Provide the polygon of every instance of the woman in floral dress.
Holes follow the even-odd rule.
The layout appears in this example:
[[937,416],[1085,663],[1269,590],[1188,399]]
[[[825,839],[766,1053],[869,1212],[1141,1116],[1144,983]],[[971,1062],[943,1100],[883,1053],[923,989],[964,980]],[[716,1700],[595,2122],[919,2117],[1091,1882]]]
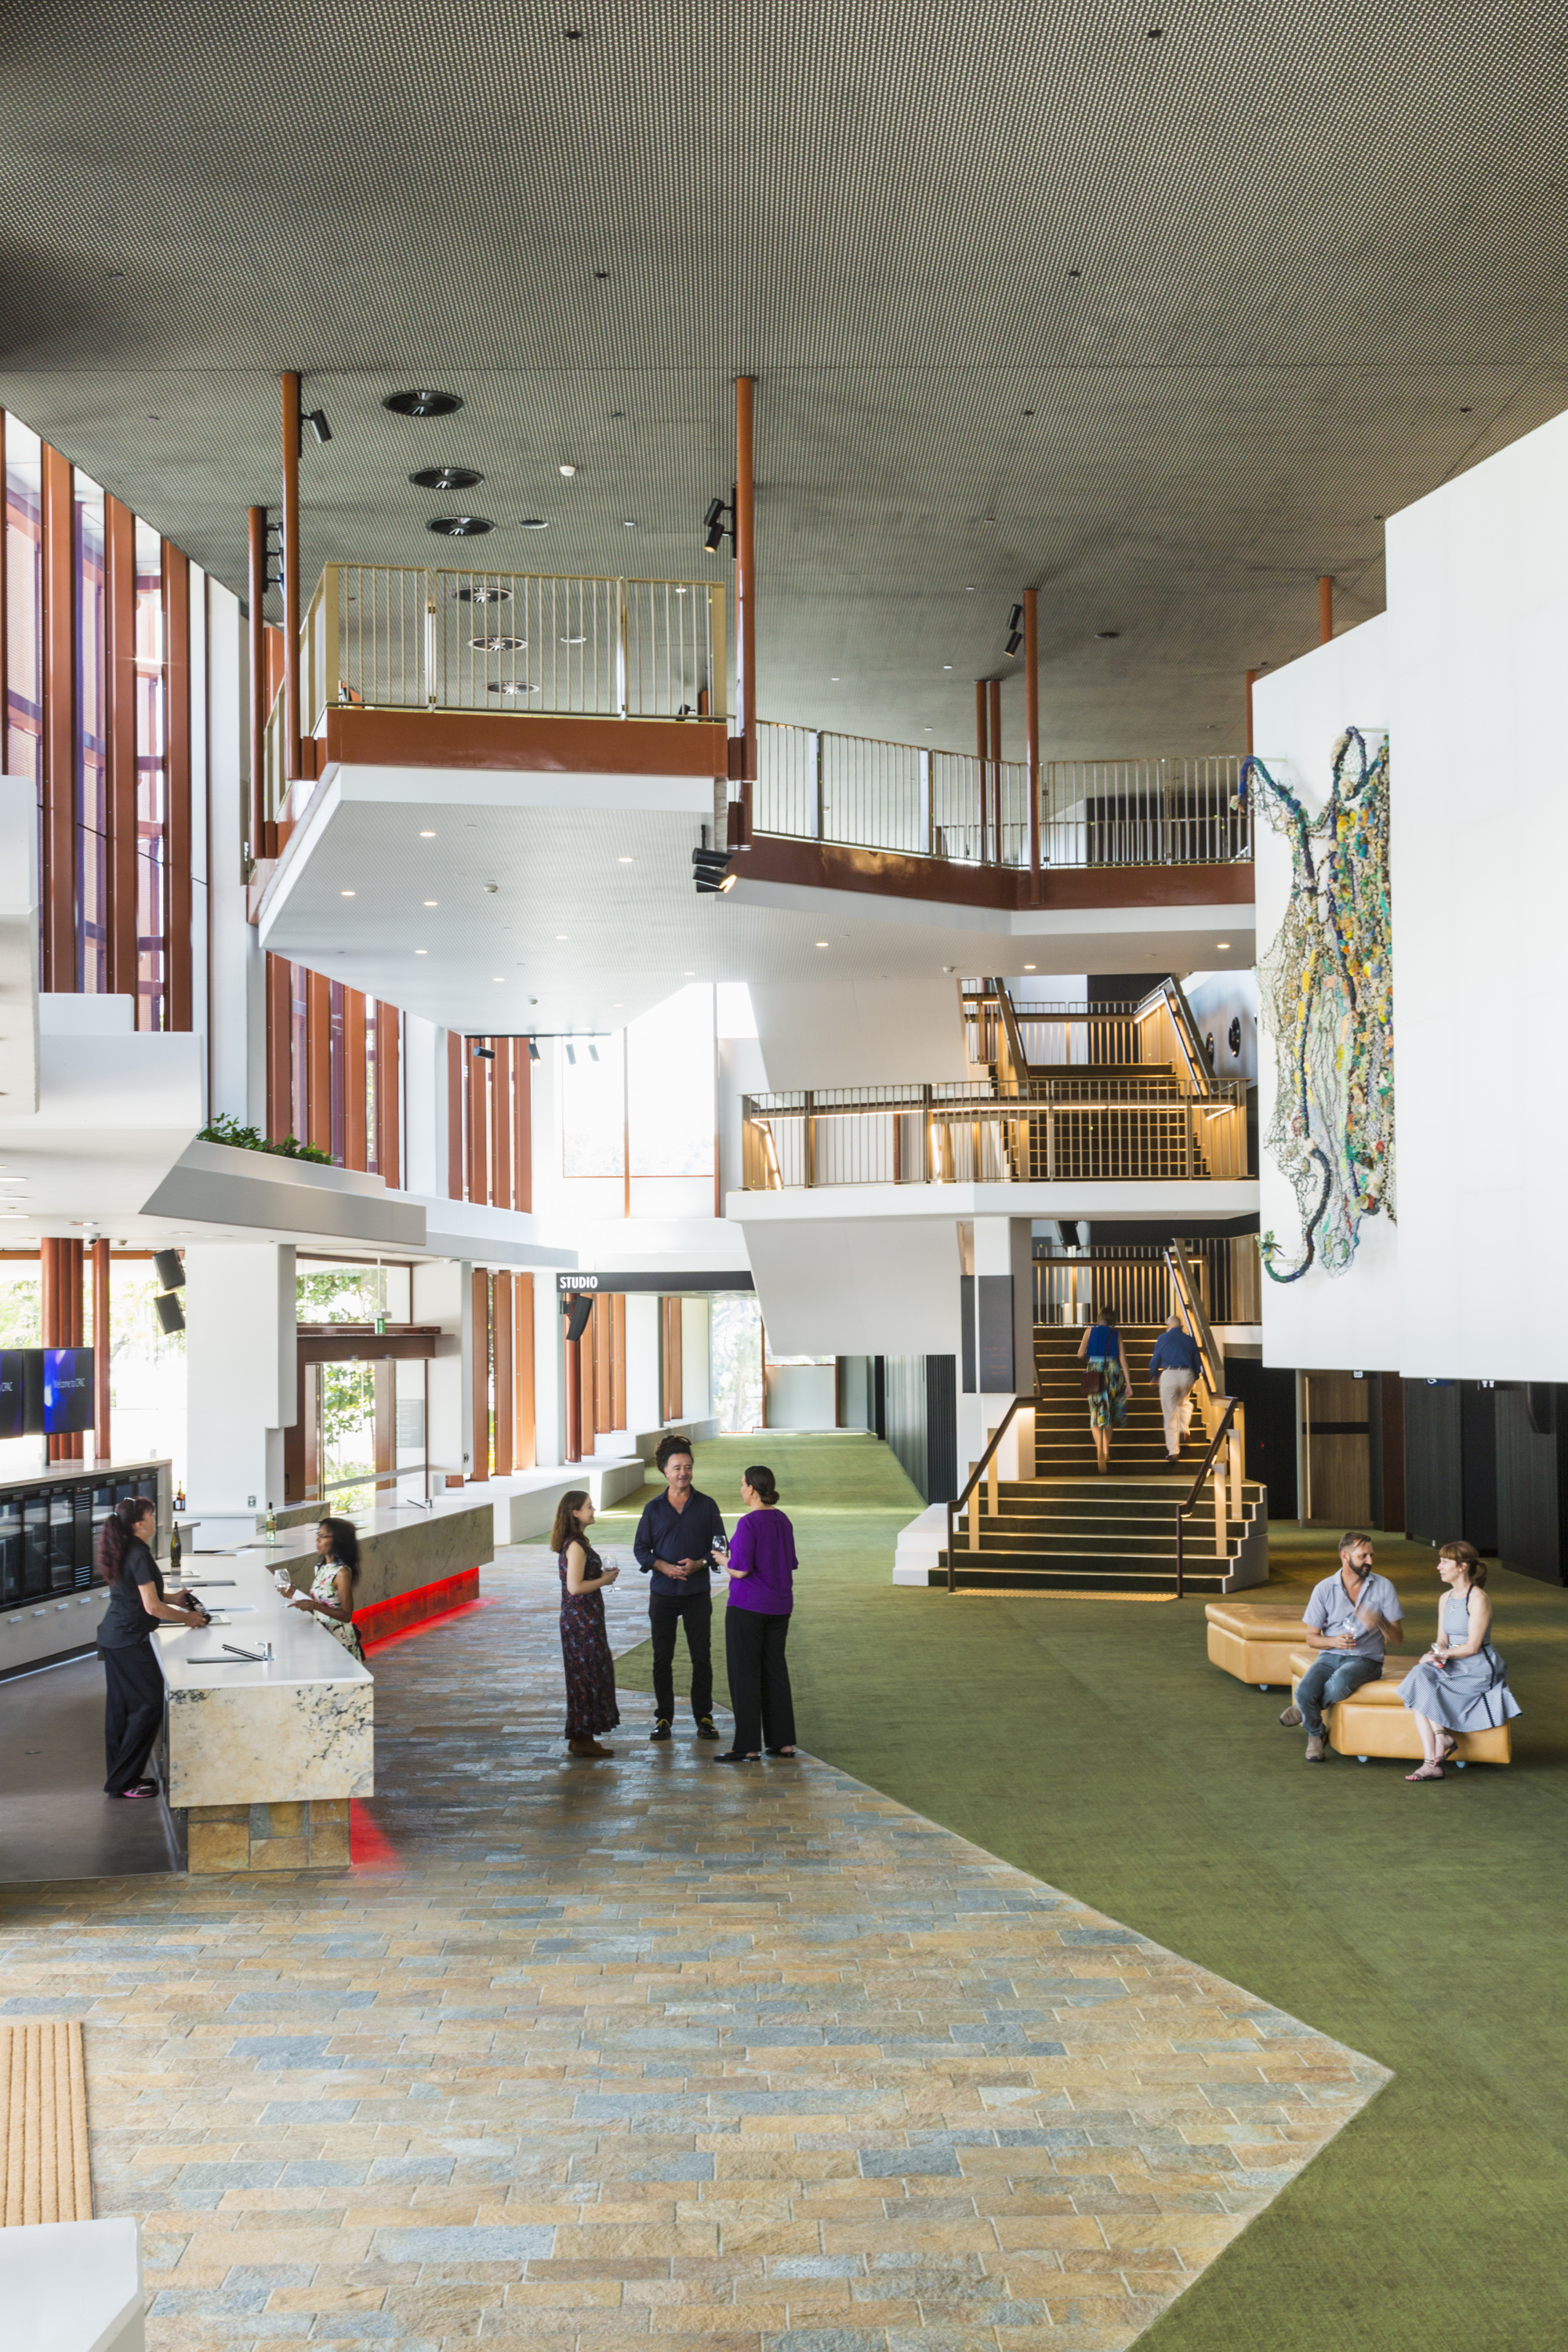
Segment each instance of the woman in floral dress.
[[603,1592],[619,1576],[616,1567],[605,1568],[588,1542],[586,1531],[596,1515],[588,1493],[573,1490],[561,1498],[550,1539],[557,1556],[562,1586],[560,1624],[567,1701],[564,1734],[571,1755],[604,1759],[615,1751],[601,1745],[596,1735],[616,1727],[620,1720],[616,1701],[614,1667],[606,1634]]
[[351,1520],[326,1517],[318,1524],[316,1544],[320,1565],[308,1593],[298,1592],[285,1570],[275,1571],[274,1580],[294,1608],[315,1615],[331,1635],[358,1663],[366,1664],[359,1634],[353,1623],[353,1589],[361,1576],[358,1533]]

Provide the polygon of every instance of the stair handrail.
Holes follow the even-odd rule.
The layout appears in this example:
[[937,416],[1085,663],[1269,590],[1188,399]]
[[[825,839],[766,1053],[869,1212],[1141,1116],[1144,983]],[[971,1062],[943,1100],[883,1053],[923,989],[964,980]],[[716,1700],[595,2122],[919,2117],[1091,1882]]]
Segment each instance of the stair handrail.
[[1187,1496],[1175,1506],[1175,1598],[1179,1601],[1184,1597],[1184,1528],[1185,1515],[1194,1508],[1222,1445],[1226,1439],[1241,1401],[1229,1396],[1223,1400],[1225,1410],[1211,1441],[1204,1462]]
[[1037,1401],[1034,1393],[1016,1396],[992,1436],[990,1443],[959,1496],[946,1503],[948,1591],[955,1591],[954,1543],[955,1513],[962,1511],[975,1490],[996,1454],[1003,1437],[1016,1414],[1025,1407],[1033,1408]]
[[1157,1004],[1163,1004],[1197,1097],[1210,1100],[1216,1093],[1216,1083],[1209,1057],[1181,983],[1173,977],[1166,977],[1141,1001],[1134,1012],[1134,1021]]
[[998,976],[993,982],[1013,1069],[1012,1076],[1020,1096],[1026,1097],[1030,1087],[1031,1070],[1024,1046],[1016,1008],[1005,978]]
[[1188,1333],[1199,1349],[1205,1386],[1215,1403],[1221,1401],[1225,1381],[1223,1360],[1207,1318],[1192,1264],[1184,1242],[1178,1238],[1168,1244],[1165,1253],[1181,1311],[1188,1327]]

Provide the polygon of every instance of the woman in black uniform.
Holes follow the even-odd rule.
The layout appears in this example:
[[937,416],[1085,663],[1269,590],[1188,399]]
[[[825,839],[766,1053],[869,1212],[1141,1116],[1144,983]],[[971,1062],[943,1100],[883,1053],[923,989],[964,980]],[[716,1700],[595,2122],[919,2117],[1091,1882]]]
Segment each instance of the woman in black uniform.
[[164,1686],[151,1639],[159,1621],[197,1626],[209,1622],[208,1613],[187,1591],[165,1599],[163,1580],[151,1549],[156,1528],[156,1506],[151,1499],[135,1496],[119,1502],[100,1530],[97,1563],[110,1591],[96,1640],[106,1675],[106,1794],[129,1800],[157,1795],[157,1782],[143,1777],[162,1721]]

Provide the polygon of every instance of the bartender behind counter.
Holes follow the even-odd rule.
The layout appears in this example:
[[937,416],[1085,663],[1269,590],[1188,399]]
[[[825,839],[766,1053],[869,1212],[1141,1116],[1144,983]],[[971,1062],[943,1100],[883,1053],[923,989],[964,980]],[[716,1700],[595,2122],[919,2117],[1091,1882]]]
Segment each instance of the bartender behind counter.
[[157,1781],[143,1777],[163,1718],[164,1685],[151,1638],[160,1621],[200,1627],[210,1622],[206,1611],[188,1591],[165,1598],[163,1579],[151,1549],[156,1528],[156,1506],[149,1497],[134,1496],[120,1501],[100,1529],[97,1565],[110,1589],[110,1599],[100,1623],[97,1641],[106,1676],[106,1794],[132,1800],[157,1796]]

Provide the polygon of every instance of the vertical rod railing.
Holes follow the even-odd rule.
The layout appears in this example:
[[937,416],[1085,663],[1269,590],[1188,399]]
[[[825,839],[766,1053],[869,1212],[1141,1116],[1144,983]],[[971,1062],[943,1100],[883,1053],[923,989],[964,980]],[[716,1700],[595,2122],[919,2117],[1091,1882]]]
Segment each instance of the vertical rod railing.
[[753,792],[757,771],[757,691],[755,669],[755,593],[753,406],[754,379],[742,375],[736,380],[737,462],[734,510],[738,612],[737,681],[741,704],[742,752],[741,845],[749,847],[752,840]]
[[284,599],[285,782],[290,785],[301,773],[300,652],[300,605],[299,465],[300,435],[300,379],[298,372],[287,372],[281,377],[283,489],[283,584]]
[[1026,751],[1025,770],[1027,798],[1029,885],[1030,904],[1038,906],[1041,896],[1041,836],[1037,614],[1037,590],[1028,587],[1024,593],[1024,645],[1026,702]]
[[248,635],[250,676],[249,740],[250,744],[249,853],[253,863],[271,854],[265,799],[265,732],[268,715],[265,603],[267,581],[267,541],[268,509],[253,505],[248,511]]

